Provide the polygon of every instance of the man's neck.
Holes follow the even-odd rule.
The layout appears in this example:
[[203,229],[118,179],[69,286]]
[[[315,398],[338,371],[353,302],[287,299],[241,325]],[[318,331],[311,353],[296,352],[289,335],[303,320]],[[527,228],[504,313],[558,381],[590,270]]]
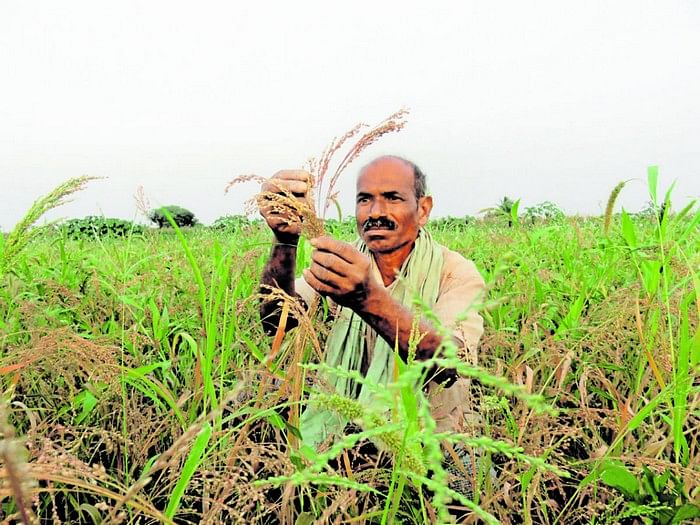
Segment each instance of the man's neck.
[[415,242],[411,242],[394,251],[387,253],[372,253],[382,278],[385,287],[390,285],[395,279],[401,267],[410,254],[414,246]]

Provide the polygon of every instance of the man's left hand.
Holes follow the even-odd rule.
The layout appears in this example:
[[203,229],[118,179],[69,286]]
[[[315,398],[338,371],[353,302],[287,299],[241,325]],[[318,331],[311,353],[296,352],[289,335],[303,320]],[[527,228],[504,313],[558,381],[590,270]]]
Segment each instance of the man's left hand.
[[322,295],[330,297],[333,301],[340,305],[349,307],[354,310],[361,309],[374,289],[376,284],[371,272],[371,260],[348,243],[336,240],[328,236],[321,236],[310,241],[315,249],[312,254],[312,263],[309,269],[304,270],[303,276],[310,286]]

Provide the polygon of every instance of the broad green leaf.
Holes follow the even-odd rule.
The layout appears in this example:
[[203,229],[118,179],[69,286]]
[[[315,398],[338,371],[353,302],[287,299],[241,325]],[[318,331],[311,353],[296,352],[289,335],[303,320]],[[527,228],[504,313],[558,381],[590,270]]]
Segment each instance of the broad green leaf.
[[162,361],[128,370],[128,373],[136,377],[143,377],[149,374],[158,369],[168,370],[171,366],[171,360]]
[[653,296],[658,289],[661,277],[661,261],[655,260],[642,260],[640,264],[640,271],[642,275],[642,281],[645,291],[648,296]]
[[206,424],[198,435],[186,460],[177,483],[173,491],[170,496],[166,509],[165,514],[168,518],[173,518],[180,505],[182,497],[189,483],[201,461],[212,433],[212,428],[210,424]]
[[312,525],[315,521],[315,515],[310,512],[301,512],[297,517],[295,521],[295,525]]
[[693,504],[687,503],[676,509],[676,511],[671,522],[671,525],[681,524],[682,522],[687,522],[693,518],[700,518],[700,507]]
[[81,424],[92,412],[96,406],[98,400],[89,390],[84,390],[75,396],[74,401],[77,405],[81,406],[82,410],[75,420],[75,424]]
[[518,211],[521,200],[522,199],[517,199],[513,204],[510,210],[510,214],[512,223],[515,227],[519,224],[519,220]]
[[622,234],[628,246],[632,248],[637,248],[637,236],[636,236],[634,224],[628,213],[622,208],[621,216],[621,220]]
[[616,462],[606,461],[602,468],[600,476],[601,481],[610,486],[619,490],[629,497],[633,497],[637,495],[639,491],[639,483],[636,477],[624,466]]

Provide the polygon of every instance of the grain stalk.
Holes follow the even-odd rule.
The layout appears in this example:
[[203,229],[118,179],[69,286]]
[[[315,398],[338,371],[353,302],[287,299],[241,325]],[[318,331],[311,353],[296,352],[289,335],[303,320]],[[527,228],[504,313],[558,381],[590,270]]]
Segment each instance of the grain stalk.
[[615,186],[609,196],[606,207],[604,217],[604,225],[603,229],[604,235],[608,235],[609,230],[611,223],[613,214],[614,206],[619,194],[628,181],[622,181]]
[[66,203],[66,198],[72,194],[83,189],[88,182],[98,178],[90,176],[83,176],[72,178],[58,186],[48,194],[35,201],[25,215],[0,245],[0,277],[12,269],[12,264],[22,250],[33,240],[37,238],[44,232],[48,225],[40,228],[31,229],[41,217],[49,211]]
[[32,512],[30,504],[31,500],[30,491],[35,482],[31,477],[28,470],[26,460],[27,451],[15,436],[14,428],[9,422],[6,402],[0,398],[0,458],[4,464],[4,471],[5,477],[1,480],[3,485],[7,483],[13,496],[22,524],[27,525],[35,523],[35,518]]
[[[338,195],[336,187],[341,175],[362,152],[386,134],[400,131],[405,126],[408,109],[401,109],[365,132],[351,145],[343,157],[332,170],[334,158],[350,140],[356,137],[361,131],[369,126],[363,123],[358,124],[340,137],[335,137],[318,158],[312,158],[307,161],[306,168],[311,176],[307,201],[298,199],[283,187],[273,191],[259,193],[246,204],[246,213],[253,214],[255,210],[267,206],[273,211],[285,216],[289,223],[301,225],[302,234],[311,239],[325,234],[323,222],[328,209],[333,203],[340,213],[340,208],[337,201]],[[252,175],[243,175],[235,178],[226,185],[225,192],[229,191],[234,185],[251,181],[262,183],[269,182],[274,184],[274,180]]]

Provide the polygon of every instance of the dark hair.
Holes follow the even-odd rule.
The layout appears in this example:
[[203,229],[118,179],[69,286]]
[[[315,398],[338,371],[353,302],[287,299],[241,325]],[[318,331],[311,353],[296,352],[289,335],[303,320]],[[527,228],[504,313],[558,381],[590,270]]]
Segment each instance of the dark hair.
[[406,161],[412,166],[414,174],[414,186],[416,198],[417,200],[423,197],[427,194],[427,190],[426,175],[414,162]]

